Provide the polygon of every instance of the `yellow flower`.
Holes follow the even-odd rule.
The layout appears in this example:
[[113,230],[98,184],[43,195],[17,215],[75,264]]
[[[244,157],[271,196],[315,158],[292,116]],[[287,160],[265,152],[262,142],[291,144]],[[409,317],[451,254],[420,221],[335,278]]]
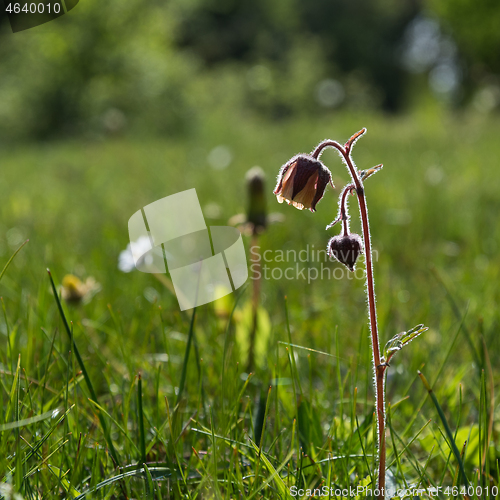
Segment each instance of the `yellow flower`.
[[274,193],[280,203],[286,202],[301,210],[307,208],[314,212],[316,205],[323,196],[328,182],[334,187],[332,182],[330,170],[320,161],[309,155],[301,154],[294,157],[282,167],[278,176],[278,181]]
[[71,274],[68,274],[63,277],[61,292],[62,298],[68,302],[77,303],[82,301],[87,302],[91,299],[94,294],[100,290],[100,286],[93,277],[88,277],[84,283],[77,277]]

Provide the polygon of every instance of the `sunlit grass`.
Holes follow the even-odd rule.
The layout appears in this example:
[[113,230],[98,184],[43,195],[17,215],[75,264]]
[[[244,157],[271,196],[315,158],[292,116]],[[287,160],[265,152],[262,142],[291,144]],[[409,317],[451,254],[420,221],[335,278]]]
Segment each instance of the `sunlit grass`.
[[[270,125],[250,118],[233,123],[221,115],[185,140],[148,142],[124,138],[95,143],[53,143],[3,151],[0,190],[0,269],[27,237],[30,241],[14,259],[0,281],[3,310],[0,315],[0,475],[26,498],[76,497],[94,488],[93,498],[285,498],[289,487],[352,486],[369,483],[374,473],[374,427],[369,342],[362,280],[262,280],[262,304],[271,325],[265,358],[257,360],[254,375],[247,375],[236,333],[252,295],[248,288],[221,302],[200,307],[192,323],[192,312],[181,313],[172,292],[153,276],[135,272],[124,274],[117,269],[118,254],[127,244],[127,222],[130,215],[151,201],[195,186],[209,224],[221,224],[246,209],[245,170],[259,164],[267,174],[270,211],[283,211],[286,221],[272,226],[259,239],[263,251],[323,249],[334,232],[322,230],[336,215],[338,193],[327,192],[315,214],[283,209],[271,196],[278,167],[298,151],[310,151],[322,137],[345,138],[365,124],[369,133],[355,149],[358,168],[367,168],[383,162],[385,172],[370,179],[369,201],[374,250],[381,343],[420,321],[431,327],[409,351],[399,353],[388,374],[387,401],[391,403],[387,462],[390,480],[399,486],[461,485],[458,465],[436,407],[416,373],[419,369],[428,379],[459,449],[470,484],[498,485],[498,420],[494,415],[500,343],[498,336],[499,213],[498,120],[469,116],[385,118],[336,115],[319,121],[299,120]],[[49,266],[57,286],[66,274],[95,278],[102,288],[87,304],[61,304],[70,330],[66,331],[46,271]],[[212,149],[223,144],[233,157],[226,169],[215,170],[206,159]],[[319,267],[319,262],[267,262],[271,269],[297,265]],[[332,167],[335,185],[342,186],[347,179],[341,167]],[[322,158],[332,166],[341,162],[329,151]],[[285,294],[290,328],[286,328]],[[81,358],[71,346],[71,334]]]

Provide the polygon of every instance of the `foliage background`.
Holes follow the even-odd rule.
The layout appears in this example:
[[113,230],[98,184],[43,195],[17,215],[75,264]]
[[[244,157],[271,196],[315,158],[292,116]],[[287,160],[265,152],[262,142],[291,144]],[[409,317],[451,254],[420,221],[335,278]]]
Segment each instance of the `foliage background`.
[[[440,449],[440,423],[415,373],[421,368],[431,381],[454,431],[474,444],[465,458],[468,474],[485,484],[498,484],[499,424],[495,391],[498,386],[499,213],[499,130],[498,3],[465,1],[319,0],[199,0],[160,2],[82,0],[67,16],[25,32],[12,34],[4,14],[0,19],[0,256],[3,263],[26,238],[30,239],[0,282],[4,313],[0,321],[0,390],[3,424],[77,404],[62,428],[58,426],[39,455],[20,465],[19,460],[51,428],[52,420],[0,435],[0,476],[28,498],[71,492],[62,480],[42,466],[50,458],[80,492],[113,475],[115,468],[103,444],[103,432],[70,352],[44,270],[49,266],[59,283],[66,273],[95,278],[102,288],[89,303],[64,307],[102,406],[123,425],[130,441],[108,420],[122,464],[141,464],[140,441],[147,440],[149,462],[166,462],[173,471],[176,453],[192,482],[181,494],[231,497],[231,481],[248,497],[260,481],[238,476],[228,443],[215,443],[191,430],[196,425],[223,435],[229,422],[243,470],[268,475],[255,456],[245,455],[248,436],[255,439],[266,386],[276,388],[263,445],[276,468],[293,448],[294,420],[313,408],[315,416],[297,438],[312,459],[325,459],[328,453],[361,454],[352,416],[369,422],[373,402],[363,284],[362,280],[265,280],[262,285],[259,357],[253,381],[237,400],[246,377],[244,365],[251,291],[245,290],[229,324],[234,297],[199,309],[196,325],[197,355],[191,354],[179,427],[172,435],[166,432],[165,397],[174,408],[186,350],[190,317],[179,312],[175,297],[155,277],[117,270],[118,255],[127,246],[127,220],[138,208],[167,195],[195,186],[208,222],[220,225],[247,209],[245,171],[257,164],[266,172],[269,212],[281,212],[286,221],[272,226],[260,237],[261,250],[323,248],[331,234],[323,229],[337,214],[336,193],[327,192],[314,215],[277,205],[271,192],[278,167],[299,151],[309,151],[325,136],[342,141],[365,125],[369,133],[355,147],[354,158],[361,169],[383,162],[384,169],[366,183],[377,260],[375,271],[382,340],[423,321],[431,329],[396,358],[388,379],[388,401],[401,403],[392,419],[393,430],[407,442],[429,418],[433,422],[391,470],[401,485],[403,472],[410,482],[422,478],[411,463],[429,464],[427,481],[452,483],[456,464]],[[290,460],[288,480],[317,485],[328,476],[328,468],[302,473],[299,448]],[[362,459],[350,470],[348,461],[330,469],[336,481],[355,484],[369,476]],[[495,421],[488,450],[489,474],[477,475],[486,416]],[[285,294],[287,299],[293,343],[332,355],[296,350],[292,368],[286,349]],[[336,155],[329,151],[323,156],[339,188],[348,179]],[[136,377],[142,375],[146,436],[141,432]],[[143,491],[143,482],[127,484],[129,498]],[[239,404],[234,422],[223,410]],[[201,463],[192,448],[215,460]],[[14,377],[19,353],[24,376]],[[352,200],[353,228],[360,231]],[[79,434],[88,440],[80,455]],[[46,385],[54,398],[47,408]],[[162,484],[167,492],[177,498],[170,484]],[[291,387],[302,386],[297,400]],[[364,446],[374,446],[367,433]],[[198,411],[196,424],[188,420]]]
[[5,13],[2,17],[0,56],[2,67],[0,122],[2,143],[18,139],[39,139],[73,136],[93,137],[113,133],[169,135],[193,133],[201,116],[223,105],[241,114],[256,113],[271,120],[285,120],[300,115],[325,115],[341,109],[379,109],[388,113],[402,112],[420,105],[429,92],[439,101],[454,107],[471,105],[489,111],[498,106],[498,32],[495,21],[500,16],[497,2],[482,2],[479,8],[471,2],[399,2],[387,0],[325,1],[278,0],[274,2],[233,0],[203,0],[159,2],[111,1],[104,5],[96,0],[85,0],[79,5],[78,14],[12,36]]

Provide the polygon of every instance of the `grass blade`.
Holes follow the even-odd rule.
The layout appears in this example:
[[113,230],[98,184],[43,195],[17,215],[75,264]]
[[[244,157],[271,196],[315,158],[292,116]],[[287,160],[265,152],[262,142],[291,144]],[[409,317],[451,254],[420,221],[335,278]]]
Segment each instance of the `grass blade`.
[[434,404],[445,429],[449,442],[451,448],[459,465],[463,480],[466,487],[470,486],[465,472],[462,459],[455,442],[454,438],[443,411],[438,401],[436,396],[424,375],[419,371],[418,374],[421,379],[431,398]]
[[[181,400],[185,385],[186,378],[187,374],[187,368],[192,341],[193,339],[194,325],[196,314],[196,307],[194,307],[191,319],[190,324],[186,349],[182,368],[181,377],[179,384],[179,388],[176,400],[176,408]],[[175,421],[175,415],[174,418]]]
[[[141,460],[142,464],[146,462],[146,447],[145,443],[144,422],[143,410],[142,393],[142,377],[139,372],[138,379],[138,404],[139,420],[140,438]],[[149,474],[149,471],[146,473]]]
[[117,428],[130,443],[137,455],[141,454],[140,453],[139,449],[134,442],[130,437],[127,432],[119,422],[108,412],[101,406],[93,400],[89,399],[89,402],[105,415],[114,423]]
[[29,241],[29,239],[27,239],[24,243],[23,242],[10,258],[7,262],[3,269],[0,273],[0,280],[1,280],[6,271],[15,257],[20,251]]
[[[109,486],[116,482],[128,477],[134,477],[136,476],[141,477],[145,475],[145,470],[143,466],[134,465],[132,466],[127,466],[122,468],[123,472],[117,475],[107,479],[97,484],[92,488],[76,497],[74,500],[82,500],[87,496],[107,486]],[[177,480],[171,477],[172,473],[171,469],[164,463],[158,463],[153,467],[149,466],[148,470],[150,475],[155,480],[162,480],[166,478],[170,478],[170,480]]]
[[[154,489],[153,479],[151,474],[146,463],[143,463],[144,467],[146,479],[145,483],[146,485],[146,499],[149,500],[154,500],[154,495],[155,487]],[[141,379],[139,377],[139,384]]]
[[253,497],[259,492],[274,479],[275,483],[281,498],[286,500],[293,498],[290,493],[286,485],[283,480],[279,474],[281,470],[286,464],[293,454],[293,449],[289,455],[277,470],[265,455],[265,454],[261,452],[259,446],[250,439],[249,440],[255,451],[258,455],[261,461],[263,461],[268,471],[271,475],[252,495],[249,499]]
[[51,418],[54,414],[53,410],[41,414],[33,417],[15,421],[16,422],[11,422],[6,424],[0,425],[0,432],[20,428]]
[[[454,298],[445,282],[436,267],[432,266],[431,270],[436,279],[441,285],[445,292],[453,313],[459,322],[461,318],[460,310]],[[472,337],[465,323],[462,327],[463,331],[477,367],[482,367],[481,359],[473,342]]]
[[[70,342],[73,340],[73,350],[83,375],[92,400],[98,402],[97,396],[83,361],[76,344],[74,341],[70,327],[65,315],[51,272],[47,269],[52,289],[64,327],[68,335]],[[119,465],[119,459],[113,444],[104,418],[101,412],[98,410],[97,415],[101,424],[106,442],[108,446],[111,455],[116,465]]]

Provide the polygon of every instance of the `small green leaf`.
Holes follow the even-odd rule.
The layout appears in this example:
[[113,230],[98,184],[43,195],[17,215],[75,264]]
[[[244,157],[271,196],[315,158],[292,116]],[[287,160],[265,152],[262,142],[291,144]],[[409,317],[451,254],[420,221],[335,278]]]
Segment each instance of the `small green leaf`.
[[367,179],[367,178],[381,170],[384,166],[381,164],[366,170],[358,171],[358,175],[361,179],[363,181]]
[[387,363],[391,357],[397,352],[417,337],[429,329],[422,324],[419,324],[407,331],[402,332],[395,335],[392,339],[387,342],[384,348],[384,358]]

